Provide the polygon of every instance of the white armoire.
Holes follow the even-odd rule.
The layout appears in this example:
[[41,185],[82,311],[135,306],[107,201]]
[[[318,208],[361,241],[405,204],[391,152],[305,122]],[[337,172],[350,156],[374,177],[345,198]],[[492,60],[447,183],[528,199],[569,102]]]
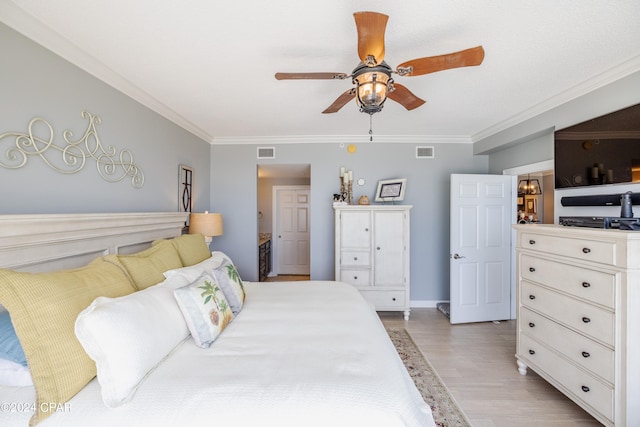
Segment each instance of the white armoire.
[[410,205],[349,205],[335,207],[335,280],[346,282],[356,286],[366,300],[370,302],[377,311],[403,311],[405,320],[409,320],[410,282]]

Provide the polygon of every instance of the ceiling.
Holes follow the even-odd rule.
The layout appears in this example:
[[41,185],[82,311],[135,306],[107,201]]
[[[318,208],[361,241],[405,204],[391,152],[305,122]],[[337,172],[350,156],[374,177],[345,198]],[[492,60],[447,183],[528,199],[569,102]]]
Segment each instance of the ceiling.
[[320,113],[352,85],[350,80],[276,81],[275,72],[351,72],[358,63],[357,34],[352,12],[366,10],[389,14],[385,38],[386,60],[392,68],[406,60],[448,53],[480,45],[486,50],[482,66],[454,69],[416,77],[393,77],[427,103],[410,112],[390,99],[381,112],[372,116],[374,139],[461,142],[476,141],[606,83],[640,70],[640,2],[636,0],[543,0],[526,2],[507,0],[367,0],[351,1],[247,0],[243,1],[181,0],[0,0],[0,16],[3,22],[160,113],[210,143],[228,143],[252,141],[297,142],[338,139],[368,141],[369,116],[360,112],[353,101],[334,114]]

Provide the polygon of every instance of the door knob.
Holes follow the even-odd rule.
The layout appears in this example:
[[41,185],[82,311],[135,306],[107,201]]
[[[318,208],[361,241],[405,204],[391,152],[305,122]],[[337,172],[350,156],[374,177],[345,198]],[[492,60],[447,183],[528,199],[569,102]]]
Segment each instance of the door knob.
[[452,255],[450,253],[450,258],[457,259],[465,258],[465,256],[460,255],[457,253],[456,253]]

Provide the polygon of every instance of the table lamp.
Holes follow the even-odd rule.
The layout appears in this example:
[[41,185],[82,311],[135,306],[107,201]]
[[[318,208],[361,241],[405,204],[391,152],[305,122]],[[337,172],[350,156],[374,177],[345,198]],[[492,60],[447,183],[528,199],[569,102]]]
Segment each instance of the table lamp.
[[219,213],[209,213],[206,211],[203,213],[191,213],[190,215],[189,234],[201,234],[205,237],[205,241],[208,246],[211,242],[213,236],[218,236],[223,235],[223,224],[222,215]]

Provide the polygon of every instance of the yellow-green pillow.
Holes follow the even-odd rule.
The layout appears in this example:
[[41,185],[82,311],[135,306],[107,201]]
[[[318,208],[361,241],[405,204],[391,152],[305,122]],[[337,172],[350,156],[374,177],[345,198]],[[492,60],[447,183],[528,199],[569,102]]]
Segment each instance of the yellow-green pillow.
[[[105,257],[106,261],[115,263],[119,262],[125,268],[137,290],[141,290],[164,281],[163,271],[184,267],[175,248],[168,240],[158,243],[143,251],[130,255],[125,255],[109,256]],[[118,262],[114,262],[116,258]]]
[[95,363],[88,356],[75,336],[74,327],[77,315],[99,296],[117,297],[132,293],[134,289],[121,269],[99,258],[85,267],[48,273],[29,273],[0,269],[0,303],[9,311],[14,328],[24,350],[37,395],[36,412],[31,421],[31,426],[48,417],[52,411],[45,411],[50,403],[65,403],[88,383],[96,374]]
[[174,246],[178,253],[184,267],[197,264],[211,256],[211,252],[207,244],[206,244],[204,236],[200,234],[186,234],[169,240],[157,240],[152,243],[152,245],[156,245],[162,242],[168,241]]

